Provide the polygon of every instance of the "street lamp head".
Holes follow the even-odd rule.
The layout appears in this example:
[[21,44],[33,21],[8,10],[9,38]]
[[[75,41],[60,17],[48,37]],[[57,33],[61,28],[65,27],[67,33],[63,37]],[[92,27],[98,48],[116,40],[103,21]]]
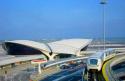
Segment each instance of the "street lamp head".
[[100,4],[106,4],[106,1],[108,0],[101,0]]

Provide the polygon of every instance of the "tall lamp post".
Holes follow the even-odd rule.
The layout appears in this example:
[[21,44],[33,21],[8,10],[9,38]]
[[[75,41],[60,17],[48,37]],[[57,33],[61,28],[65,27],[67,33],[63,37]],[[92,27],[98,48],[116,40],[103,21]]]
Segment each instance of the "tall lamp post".
[[102,20],[103,24],[103,39],[104,49],[105,51],[105,47],[106,37],[105,33],[106,35],[105,31],[106,33],[106,30],[105,26],[106,28],[105,15],[105,5],[107,4],[106,1],[108,0],[101,0],[100,4],[103,6],[102,12],[103,10],[102,17],[103,22]]

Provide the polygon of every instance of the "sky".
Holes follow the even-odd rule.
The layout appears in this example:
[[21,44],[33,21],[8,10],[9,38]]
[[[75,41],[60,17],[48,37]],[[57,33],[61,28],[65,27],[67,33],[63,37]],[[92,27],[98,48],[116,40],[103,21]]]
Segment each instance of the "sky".
[[[20,39],[49,39],[68,38],[101,38],[103,37],[103,33],[102,14],[103,14],[102,10],[103,6],[99,4],[101,0],[0,0],[0,40]],[[106,24],[106,37],[109,38],[125,38],[125,0],[107,0],[107,5],[106,3],[105,8],[106,16],[105,14]]]

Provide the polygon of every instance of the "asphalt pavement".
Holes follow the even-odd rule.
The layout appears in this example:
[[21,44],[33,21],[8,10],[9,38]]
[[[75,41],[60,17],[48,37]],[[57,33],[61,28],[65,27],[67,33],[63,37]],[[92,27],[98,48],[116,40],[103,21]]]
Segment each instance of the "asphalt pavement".
[[54,74],[47,77],[40,81],[82,81],[82,75],[84,68],[84,66],[82,65],[80,66],[76,66],[71,68],[65,69],[63,69],[63,70],[59,72]]

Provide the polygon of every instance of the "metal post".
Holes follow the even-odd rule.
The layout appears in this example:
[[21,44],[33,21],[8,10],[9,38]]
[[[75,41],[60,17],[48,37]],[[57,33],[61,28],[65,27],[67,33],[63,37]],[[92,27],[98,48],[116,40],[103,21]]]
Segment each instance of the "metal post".
[[105,49],[105,41],[106,39],[105,40],[106,34],[105,36],[106,32],[105,34],[106,30],[105,32],[106,27],[105,29],[106,25],[105,20],[105,5],[103,5],[103,33],[104,31],[103,35],[104,39],[103,37],[104,41],[104,51]]
[[105,17],[105,10],[106,0],[101,0],[100,5],[101,3],[103,7],[102,12],[103,10],[102,15],[103,19],[102,17],[103,22],[102,20],[103,24],[103,39],[104,51],[105,49],[105,44],[106,40],[105,42],[106,38],[106,32],[105,34],[106,30],[106,26]]

